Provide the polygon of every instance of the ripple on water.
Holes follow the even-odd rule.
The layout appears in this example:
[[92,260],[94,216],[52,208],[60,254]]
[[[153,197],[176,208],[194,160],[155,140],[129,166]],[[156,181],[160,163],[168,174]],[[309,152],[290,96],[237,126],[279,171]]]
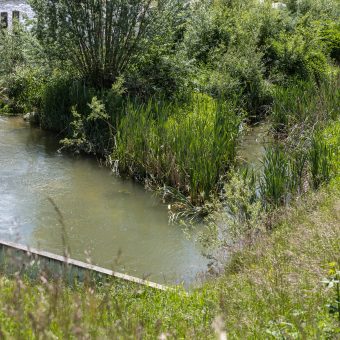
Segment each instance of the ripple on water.
[[[88,259],[87,251],[91,252],[92,262],[98,265],[123,271],[141,277],[151,272],[150,279],[164,283],[164,278],[171,282],[184,281],[190,283],[198,273],[205,270],[207,261],[201,254],[200,248],[192,241],[187,239],[180,227],[168,224],[167,207],[161,204],[142,188],[131,181],[124,181],[112,175],[110,171],[104,168],[100,168],[94,160],[87,158],[72,158],[58,153],[58,144],[54,136],[35,128],[31,128],[20,119],[0,119],[0,237],[13,240],[18,238],[22,242],[34,247],[38,246],[45,250],[62,254],[62,230],[55,211],[47,198],[51,196],[62,212],[66,227],[67,239],[73,257],[80,260]],[[117,256],[121,252],[118,263]]]

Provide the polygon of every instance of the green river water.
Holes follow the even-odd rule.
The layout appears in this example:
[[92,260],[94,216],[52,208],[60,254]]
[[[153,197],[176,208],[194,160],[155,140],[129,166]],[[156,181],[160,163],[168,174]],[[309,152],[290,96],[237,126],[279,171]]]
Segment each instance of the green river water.
[[0,118],[0,239],[21,243],[43,250],[59,254],[63,254],[62,231],[55,211],[48,198],[52,198],[63,214],[66,226],[67,240],[72,258],[84,261],[91,259],[91,263],[142,278],[146,277],[151,280],[162,283],[191,283],[205,270],[208,262],[201,254],[201,250],[196,242],[186,236],[180,226],[168,224],[167,206],[163,205],[141,186],[131,181],[125,181],[113,175],[109,169],[99,166],[95,159],[80,157],[76,158],[59,153],[57,138],[49,133],[28,125],[20,118]]
[[[55,210],[48,199],[53,199],[63,215],[66,227],[67,241],[72,258],[84,261],[90,261],[94,264],[142,278],[146,278],[161,283],[183,283],[187,285],[197,280],[207,269],[208,260],[202,255],[202,249],[194,240],[195,236],[188,238],[179,225],[169,225],[167,207],[136,183],[118,178],[109,169],[99,166],[95,159],[83,157],[72,157],[58,152],[59,145],[57,136],[25,123],[20,117],[12,118],[0,117],[0,239],[24,244],[57,254],[63,254],[62,229]],[[260,125],[244,136],[238,152],[240,159],[256,167],[260,166],[258,160],[263,154],[268,125]]]

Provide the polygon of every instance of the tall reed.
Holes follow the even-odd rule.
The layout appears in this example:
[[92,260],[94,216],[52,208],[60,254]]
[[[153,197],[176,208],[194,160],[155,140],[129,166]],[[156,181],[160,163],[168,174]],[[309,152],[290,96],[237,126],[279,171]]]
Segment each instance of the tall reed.
[[267,205],[271,205],[278,206],[285,202],[287,196],[289,185],[288,186],[289,176],[289,162],[285,153],[279,146],[268,148],[264,157],[263,164],[263,174],[260,181],[260,187],[261,195]]
[[190,196],[192,202],[202,202],[215,189],[220,178],[234,161],[236,145],[241,117],[238,116],[232,103],[220,103],[205,95],[193,94],[187,103],[168,103],[151,100],[145,104],[137,105],[132,102],[127,103],[126,111],[117,127],[116,146],[113,156],[120,161],[120,171],[132,174],[140,179],[148,179],[162,185],[164,184],[173,187]]
[[312,178],[312,184],[314,189],[318,189],[322,183],[327,182],[331,179],[332,175],[332,167],[331,163],[332,157],[332,150],[330,146],[326,144],[322,137],[321,133],[317,133],[312,137],[311,148],[309,154],[310,167]]
[[274,129],[278,132],[283,133],[291,132],[292,127],[300,125],[305,131],[318,123],[331,119],[335,119],[339,112],[340,92],[340,76],[338,75],[330,78],[317,85],[312,82],[298,81],[288,87],[278,87],[274,92],[274,102],[271,117]]
[[327,126],[319,130],[314,133],[309,144],[304,149],[296,150],[285,150],[279,145],[273,146],[267,149],[263,162],[263,171],[260,182],[260,190],[262,199],[266,205],[271,205],[278,206],[283,203],[286,203],[290,196],[301,193],[305,191],[305,185],[310,180],[312,188],[317,189],[324,183],[328,183],[334,177],[339,176],[340,164],[339,160],[340,148],[340,121],[331,121]]

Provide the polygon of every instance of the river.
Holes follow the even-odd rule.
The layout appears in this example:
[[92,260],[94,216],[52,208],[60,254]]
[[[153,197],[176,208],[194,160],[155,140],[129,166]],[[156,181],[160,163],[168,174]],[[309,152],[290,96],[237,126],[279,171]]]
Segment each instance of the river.
[[58,254],[63,254],[62,230],[56,212],[48,198],[53,199],[63,215],[66,227],[67,242],[70,249],[72,258],[84,261],[90,260],[94,264],[142,278],[146,277],[151,280],[161,283],[192,283],[200,273],[206,270],[208,261],[202,256],[200,246],[190,238],[186,237],[180,226],[168,224],[167,208],[139,185],[131,181],[126,181],[114,176],[108,168],[98,166],[98,162],[91,158],[81,157],[72,157],[58,152],[58,144],[56,136],[29,125],[20,118],[8,118],[0,117],[0,239],[17,242]]

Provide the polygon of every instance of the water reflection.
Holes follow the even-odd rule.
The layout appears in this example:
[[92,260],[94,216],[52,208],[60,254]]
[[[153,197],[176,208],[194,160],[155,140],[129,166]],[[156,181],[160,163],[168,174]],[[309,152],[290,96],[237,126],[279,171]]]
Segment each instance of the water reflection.
[[252,127],[250,131],[246,133],[242,140],[237,154],[240,161],[250,166],[255,170],[260,170],[262,166],[261,161],[265,153],[266,148],[271,144],[272,140],[270,132],[270,124],[267,122],[263,122],[253,127]]
[[[197,245],[185,237],[180,227],[169,225],[166,208],[139,186],[130,181],[123,181],[113,176],[109,170],[102,168],[92,159],[68,157],[57,152],[58,145],[54,136],[27,125],[18,118],[10,119],[0,118],[0,238],[18,241],[42,249],[61,254],[63,249],[60,225],[53,207],[47,199],[51,197],[63,213],[66,225],[66,230],[72,258],[84,260],[89,256],[84,253],[90,251],[93,263],[106,267],[115,265],[114,269],[141,277],[150,273],[150,279],[160,282],[168,281],[173,282],[182,281],[191,282],[199,271],[205,270],[207,261],[202,257]],[[117,256],[121,252],[119,264],[115,264]]]

